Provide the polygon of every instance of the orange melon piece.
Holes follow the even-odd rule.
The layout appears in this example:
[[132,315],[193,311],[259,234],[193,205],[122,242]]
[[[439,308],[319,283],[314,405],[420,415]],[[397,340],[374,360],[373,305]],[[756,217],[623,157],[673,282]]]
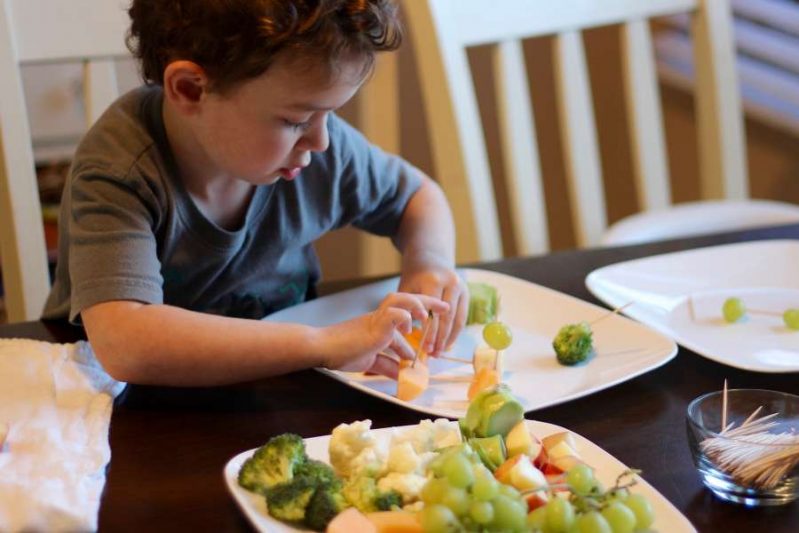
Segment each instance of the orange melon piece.
[[[413,328],[409,334],[404,335],[404,337],[408,342],[413,349],[414,353],[418,351],[421,343],[423,339],[423,329],[417,328]],[[423,362],[427,360],[428,355],[426,351],[422,350],[419,354],[418,360]]]
[[500,383],[500,377],[498,371],[488,367],[483,367],[475,373],[468,391],[468,400],[472,401],[477,394],[483,390],[495,386]]
[[411,360],[401,360],[399,365],[400,367],[397,384],[397,398],[404,401],[410,401],[418,397],[428,388],[429,382],[429,370],[426,364],[418,359],[414,367]]
[[363,514],[354,507],[349,507],[334,517],[332,521],[327,525],[326,533],[378,533],[376,525]]
[[[404,511],[383,511],[379,512],[366,513],[366,517],[376,528],[377,533],[422,533],[423,529],[416,513]],[[355,529],[348,533],[355,533]]]

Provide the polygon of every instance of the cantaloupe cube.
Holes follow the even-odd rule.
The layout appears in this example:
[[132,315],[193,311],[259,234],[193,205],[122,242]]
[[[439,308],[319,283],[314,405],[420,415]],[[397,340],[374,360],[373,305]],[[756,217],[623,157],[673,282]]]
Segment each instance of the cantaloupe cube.
[[[416,513],[404,511],[384,511],[380,512],[367,513],[366,517],[376,528],[377,533],[422,533],[423,529]],[[348,533],[355,533],[354,529]]]
[[428,388],[429,382],[429,370],[427,366],[424,362],[417,360],[416,364],[412,366],[412,361],[402,360],[400,363],[400,367],[397,384],[397,398],[404,401],[410,401],[418,397]]
[[378,527],[363,514],[354,507],[351,507],[336,515],[328,525],[326,531],[328,533],[378,533]]

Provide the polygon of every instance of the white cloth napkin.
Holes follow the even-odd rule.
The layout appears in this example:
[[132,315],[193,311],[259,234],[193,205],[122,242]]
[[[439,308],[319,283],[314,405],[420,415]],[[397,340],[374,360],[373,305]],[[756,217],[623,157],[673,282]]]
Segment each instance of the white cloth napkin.
[[88,343],[55,344],[23,339],[0,339],[0,442],[4,425],[8,429],[5,441],[0,448],[0,531],[77,531],[96,530],[100,499],[105,482],[105,469],[110,459],[108,436],[113,400],[126,385],[111,378],[101,367]]

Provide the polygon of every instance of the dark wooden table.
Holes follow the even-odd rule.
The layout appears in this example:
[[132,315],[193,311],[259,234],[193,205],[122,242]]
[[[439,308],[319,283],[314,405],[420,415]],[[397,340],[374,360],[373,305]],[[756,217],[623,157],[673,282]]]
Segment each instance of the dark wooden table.
[[[376,427],[417,423],[423,415],[368,396],[315,372],[306,372],[234,386],[215,388],[171,388],[132,386],[119,398],[112,417],[110,437],[112,457],[99,517],[100,531],[246,531],[251,528],[224,487],[222,469],[228,459],[240,451],[259,445],[273,435],[292,431],[307,437],[329,433],[337,424],[370,417]],[[587,437],[626,464],[643,469],[645,478],[690,519],[699,531],[799,531],[799,503],[778,508],[749,509],[717,500],[703,487],[691,461],[686,441],[684,416],[687,404],[700,394],[718,389],[725,377],[736,387],[766,388],[799,394],[799,374],[757,374],[719,365],[682,348],[676,358],[663,367],[605,391],[555,407],[528,413],[527,417],[565,426]],[[780,227],[636,246],[563,252],[535,258],[511,259],[479,266],[513,275],[597,303],[584,286],[584,276],[598,267],[630,259],[692,248],[752,240],[799,237],[799,225]],[[25,337],[54,342],[69,342],[82,338],[82,330],[57,323],[34,322],[0,327],[0,337]],[[357,283],[323,285],[328,293]]]

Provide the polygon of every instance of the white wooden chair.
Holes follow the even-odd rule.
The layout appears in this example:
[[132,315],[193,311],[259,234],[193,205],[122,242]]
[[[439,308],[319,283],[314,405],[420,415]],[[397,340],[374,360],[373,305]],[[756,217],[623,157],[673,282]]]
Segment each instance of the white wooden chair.
[[[550,249],[533,118],[521,39],[546,35],[553,36],[562,142],[565,152],[569,195],[579,247],[664,237],[645,233],[654,224],[669,225],[668,236],[680,236],[683,224],[706,231],[784,221],[799,221],[799,207],[767,202],[749,202],[743,123],[736,73],[728,0],[607,0],[592,2],[581,0],[492,0],[404,0],[402,4],[415,47],[428,119],[436,177],[446,191],[456,217],[460,261],[495,259],[502,256],[498,217],[477,101],[467,59],[467,47],[491,45],[504,166],[516,249],[523,254],[541,253]],[[709,228],[703,205],[681,206],[672,212],[660,100],[648,20],[653,17],[686,12],[691,18],[697,77],[696,101],[702,198],[734,201],[733,205],[718,203],[711,204],[721,223]],[[617,23],[622,33],[624,77],[639,207],[644,213],[622,223],[607,233],[607,216],[590,89],[581,30]],[[754,218],[743,222],[743,216],[751,211]]]
[[84,66],[84,92],[87,124],[93,122],[117,95],[116,81],[113,58],[129,56],[124,40],[128,19],[123,2],[115,0],[0,0],[0,252],[5,304],[10,322],[39,318],[50,287],[40,204],[38,194],[30,131],[19,67],[28,63],[43,62],[82,61]]

